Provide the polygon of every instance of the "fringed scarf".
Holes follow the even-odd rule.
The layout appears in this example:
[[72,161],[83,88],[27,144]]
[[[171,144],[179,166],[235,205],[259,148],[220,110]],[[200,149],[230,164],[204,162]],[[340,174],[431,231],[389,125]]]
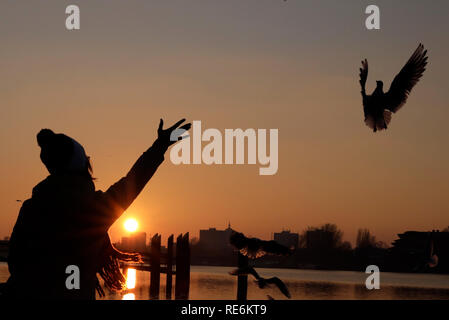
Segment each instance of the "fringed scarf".
[[[114,292],[119,292],[122,290],[126,289],[126,280],[120,269],[120,262],[132,262],[141,263],[142,261],[140,253],[128,253],[122,252],[116,249],[112,244],[108,235],[106,235],[107,238],[104,250],[102,250],[102,256],[100,264],[100,268],[97,272],[103,280],[105,286],[109,291]],[[100,297],[104,297],[105,293],[97,277],[96,290]]]

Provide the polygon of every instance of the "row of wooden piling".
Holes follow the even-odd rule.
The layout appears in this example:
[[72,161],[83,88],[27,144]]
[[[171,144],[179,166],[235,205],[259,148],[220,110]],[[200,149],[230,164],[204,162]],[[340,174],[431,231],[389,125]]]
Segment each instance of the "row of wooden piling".
[[[175,275],[175,299],[182,300],[186,300],[189,298],[190,278],[190,254],[189,233],[177,236],[176,243],[176,252],[174,256],[174,236],[172,235],[168,238],[167,245],[167,253],[164,255],[161,254],[161,235],[156,234],[152,237],[149,256],[150,267],[141,267],[137,266],[136,269],[150,272],[150,284],[149,295],[151,300],[158,300],[160,295],[160,273],[166,273],[166,289],[165,295],[167,300],[172,300],[172,291],[173,275]],[[161,260],[165,263],[166,267],[161,269]],[[127,268],[135,266],[124,265],[124,273]],[[172,269],[175,265],[175,270]]]
[[[173,275],[175,275],[175,299],[180,300],[189,300],[190,278],[190,254],[189,233],[177,236],[176,243],[176,252],[173,256],[174,238],[173,234],[168,238],[167,245],[167,252],[165,258],[166,268],[161,268],[161,235],[156,234],[152,237],[149,257],[150,259],[150,268],[136,268],[140,270],[150,271],[150,299],[155,300],[159,300],[160,290],[160,273],[166,273],[166,290],[165,295],[167,300],[172,300],[172,289]],[[248,275],[239,275],[237,286],[237,300],[243,301],[247,300],[247,295]],[[238,255],[238,269],[246,269],[248,266],[248,258],[240,253]],[[175,272],[173,269],[173,260],[175,260]]]

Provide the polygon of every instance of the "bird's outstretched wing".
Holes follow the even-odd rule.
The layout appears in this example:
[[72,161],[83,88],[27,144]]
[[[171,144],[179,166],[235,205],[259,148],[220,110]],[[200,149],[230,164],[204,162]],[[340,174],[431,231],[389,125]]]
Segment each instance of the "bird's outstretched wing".
[[396,112],[406,103],[408,96],[413,88],[421,78],[427,64],[427,51],[421,43],[402,69],[396,76],[393,81],[389,90],[386,94],[387,109],[393,112]]
[[279,289],[287,298],[291,298],[290,292],[284,282],[277,277],[265,278],[261,277],[256,271],[253,267],[249,266],[248,267],[235,269],[228,273],[231,275],[236,276],[245,276],[252,275],[255,279],[255,281],[259,287],[259,288],[263,289],[268,285],[272,284],[276,285]]
[[263,256],[267,254],[278,255],[288,255],[292,253],[291,249],[278,243],[273,240],[266,241],[255,238],[248,238],[244,236],[244,234],[234,231],[230,238],[230,243],[240,251],[240,253],[252,259],[258,258]]
[[275,284],[279,289],[286,297],[290,299],[291,297],[291,295],[287,287],[284,282],[277,277],[274,277],[266,279],[266,283],[271,284]]
[[277,242],[273,240],[268,240],[270,241],[263,241],[262,243],[262,247],[263,251],[269,254],[278,255],[289,255],[292,253],[292,249],[280,244]]
[[362,68],[360,68],[360,81],[359,81],[362,88],[362,92],[365,92],[365,87],[367,79],[368,73],[368,63],[367,59],[366,59],[362,61]]

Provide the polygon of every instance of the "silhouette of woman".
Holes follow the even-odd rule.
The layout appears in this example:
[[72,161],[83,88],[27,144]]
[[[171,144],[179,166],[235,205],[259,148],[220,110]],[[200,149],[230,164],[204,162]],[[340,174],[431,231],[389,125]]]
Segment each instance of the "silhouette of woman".
[[[139,260],[139,255],[120,252],[113,247],[107,232],[110,227],[131,204],[151,178],[164,159],[164,154],[170,145],[181,139],[180,135],[190,128],[190,124],[181,125],[184,119],[164,131],[162,118],[158,130],[158,137],[151,147],[137,160],[127,175],[111,186],[106,192],[96,191],[91,174],[90,162],[82,146],[73,139],[63,134],[56,134],[48,129],[41,130],[37,136],[38,144],[41,148],[40,158],[50,173],[48,177],[33,188],[32,197],[23,203],[11,236],[8,260],[10,276],[6,285],[5,296],[11,298],[56,299],[95,299],[95,289],[102,297],[104,293],[96,274],[101,276],[106,287],[112,290],[119,290],[125,287],[125,280],[119,268],[119,260]],[[72,272],[66,273],[66,268],[72,264],[79,268],[79,289],[66,286],[66,280]]]

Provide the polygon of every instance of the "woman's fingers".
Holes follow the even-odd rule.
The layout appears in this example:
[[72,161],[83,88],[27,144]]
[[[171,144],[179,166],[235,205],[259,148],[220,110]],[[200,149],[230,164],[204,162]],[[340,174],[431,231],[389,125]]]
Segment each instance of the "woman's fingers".
[[170,131],[175,129],[185,121],[185,119],[181,119],[181,120],[174,124],[173,126],[168,129]]
[[[172,126],[169,128],[165,130],[167,131],[172,131],[180,126],[185,120],[185,119],[186,118],[182,119],[177,122]],[[188,124],[186,124],[181,127],[182,128],[186,130],[190,129],[191,125],[190,123]],[[160,119],[159,130],[163,130],[163,121],[164,120]]]
[[185,130],[186,130],[186,131],[190,129],[191,127],[191,123],[187,123],[189,124],[184,124],[184,125],[179,128]]
[[158,126],[158,131],[162,131],[163,125],[163,120],[161,117],[159,127]]
[[169,138],[169,145],[171,145],[178,141],[182,140],[183,139],[189,138],[189,135],[187,134],[183,136],[183,134],[191,128],[191,123],[187,123],[179,127],[185,120],[186,119],[183,119],[177,122],[172,126],[164,131],[163,126],[163,121],[161,118],[158,131],[161,138],[163,136]]

